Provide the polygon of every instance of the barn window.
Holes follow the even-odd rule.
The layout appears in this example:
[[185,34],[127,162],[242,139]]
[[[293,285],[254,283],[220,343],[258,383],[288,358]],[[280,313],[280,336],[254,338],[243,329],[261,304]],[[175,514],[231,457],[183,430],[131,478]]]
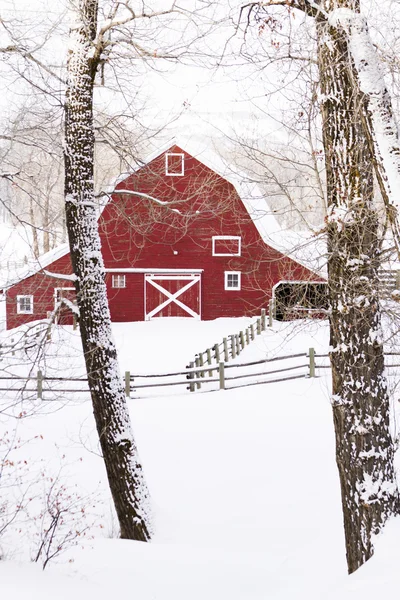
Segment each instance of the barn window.
[[17,298],[17,313],[20,314],[33,314],[33,296],[31,295],[18,295]]
[[165,174],[169,176],[184,176],[184,154],[178,153],[165,153]]
[[328,301],[327,284],[322,282],[281,282],[274,289],[276,320],[287,320],[307,317],[314,315],[321,316],[328,311],[329,305]]
[[241,236],[212,236],[212,256],[241,256]]
[[225,290],[240,290],[241,288],[241,273],[239,272],[227,272],[226,270],[225,275]]
[[126,286],[126,276],[124,275],[112,275],[112,287],[115,288],[125,288]]

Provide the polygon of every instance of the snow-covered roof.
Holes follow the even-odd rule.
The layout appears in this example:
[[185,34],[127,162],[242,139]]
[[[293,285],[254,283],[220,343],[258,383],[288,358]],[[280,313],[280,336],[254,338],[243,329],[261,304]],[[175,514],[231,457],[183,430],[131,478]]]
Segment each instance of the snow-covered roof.
[[22,280],[27,278],[44,269],[55,261],[69,253],[69,243],[64,243],[35,259],[31,259],[24,267],[15,270],[2,275],[0,282],[0,289],[4,289],[8,288]]

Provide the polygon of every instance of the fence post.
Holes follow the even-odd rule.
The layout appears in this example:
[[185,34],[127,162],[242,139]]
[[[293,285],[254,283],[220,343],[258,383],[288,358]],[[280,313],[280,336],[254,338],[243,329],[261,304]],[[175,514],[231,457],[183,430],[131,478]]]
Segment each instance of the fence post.
[[12,356],[15,356],[14,338],[11,338],[11,347],[12,351],[11,352]]
[[[207,355],[207,364],[210,365],[212,364],[211,350],[209,347],[206,351]],[[213,372],[211,369],[209,372],[209,377],[212,377],[213,373]]]
[[224,360],[225,362],[229,362],[229,355],[228,342],[226,337],[223,338],[224,356]]
[[[200,361],[198,355],[195,359],[195,365],[198,369],[200,366]],[[201,387],[201,383],[199,382],[196,383],[197,389],[200,389]],[[196,374],[196,378],[198,379],[200,378],[200,374],[198,371]]]
[[76,330],[77,328],[77,318],[75,312],[73,315],[73,330]]
[[267,310],[263,309],[261,311],[261,330],[264,331],[265,331],[266,327],[266,311]]
[[[194,392],[195,390],[195,386],[194,382],[190,382],[189,387],[190,392]],[[194,379],[194,373],[189,373],[188,375],[188,379]],[[190,362],[189,364],[189,368],[192,369],[194,368],[194,362]]]
[[214,351],[215,355],[214,357],[216,362],[219,363],[220,361],[220,354],[219,345],[218,343],[214,345]]
[[245,333],[246,340],[246,344],[249,345],[250,343],[250,341],[249,328],[246,328]]
[[257,318],[256,322],[257,328],[257,335],[260,335],[261,333],[261,322],[260,318]]
[[235,337],[236,348],[236,352],[237,356],[239,355],[241,351],[240,344],[240,339],[238,334],[236,334]]
[[254,328],[254,324],[251,324],[250,327],[251,336],[251,340],[254,340],[255,339]]
[[400,289],[400,270],[397,270],[396,272],[395,281],[395,285],[396,289]]
[[41,370],[40,369],[37,373],[37,398],[41,400],[43,399],[43,375]]
[[[199,366],[202,367],[204,366],[204,362],[203,353],[199,353]],[[199,374],[201,378],[204,378],[205,376],[204,370]]]
[[315,376],[315,350],[314,348],[310,348],[309,351],[309,376],[310,378],[314,378]]
[[234,335],[230,335],[231,345],[231,352],[233,360],[235,358],[236,358],[235,341],[235,337]]
[[273,301],[272,297],[269,301],[269,320],[268,324],[272,329],[273,323],[273,312],[274,308],[273,305]]
[[244,350],[245,346],[245,341],[244,332],[242,331],[240,331],[240,335],[239,333],[240,339],[241,349]]
[[219,365],[219,380],[220,390],[225,390],[225,366],[223,362],[220,362]]
[[130,371],[126,371],[125,374],[125,396],[129,398],[130,398],[130,388],[131,382],[130,375]]

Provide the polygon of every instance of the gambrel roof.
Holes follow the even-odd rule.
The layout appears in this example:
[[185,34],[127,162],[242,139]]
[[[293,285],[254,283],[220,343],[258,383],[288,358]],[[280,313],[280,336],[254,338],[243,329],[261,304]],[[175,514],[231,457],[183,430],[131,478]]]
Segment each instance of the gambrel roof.
[[[252,182],[246,174],[235,171],[221,160],[216,154],[208,150],[189,149],[187,143],[180,145],[178,140],[169,142],[151,154],[130,173],[122,174],[106,187],[101,197],[106,200],[99,202],[100,210],[106,206],[114,191],[122,182],[148,164],[176,146],[188,154],[233,185],[265,244],[275,249],[316,273],[325,275],[326,251],[326,243],[324,237],[314,235],[313,232],[298,232],[283,230],[256,183]],[[26,267],[16,272],[13,278],[3,283],[3,288],[8,288],[18,282],[44,270],[55,261],[67,255],[69,251],[69,244],[65,243],[38,258]],[[159,199],[148,196],[150,200],[162,205],[167,203]]]

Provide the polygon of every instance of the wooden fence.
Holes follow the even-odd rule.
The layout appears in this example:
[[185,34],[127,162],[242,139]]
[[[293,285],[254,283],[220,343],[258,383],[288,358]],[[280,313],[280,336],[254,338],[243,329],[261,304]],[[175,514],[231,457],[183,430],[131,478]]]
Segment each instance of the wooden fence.
[[[222,361],[218,364],[186,369],[181,371],[157,374],[136,374],[126,371],[124,381],[126,397],[143,398],[142,390],[149,390],[152,394],[162,388],[180,387],[184,386],[190,392],[224,390],[299,379],[314,378],[318,376],[318,371],[331,368],[322,359],[327,359],[329,354],[317,354],[314,348],[310,348],[307,352],[275,357],[244,363],[227,364]],[[57,400],[63,395],[71,393],[88,393],[87,378],[79,377],[74,378],[62,377],[46,377],[42,371],[38,371],[36,376],[25,378],[14,376],[0,376],[0,385],[4,384],[8,387],[0,387],[0,392],[26,392],[41,400]],[[400,353],[388,352],[384,357],[398,357]],[[386,364],[388,369],[400,368],[400,364]],[[19,382],[23,382],[19,387],[12,387]],[[72,388],[67,383],[72,383]]]
[[[0,358],[7,356],[15,356],[17,352],[23,351],[25,352],[30,349],[34,348],[38,348],[40,344],[43,340],[48,341],[51,339],[51,324],[42,327],[33,327],[31,331],[29,331],[17,338],[13,337],[8,344],[0,343]],[[40,342],[38,345],[38,339]]]
[[[187,369],[201,368],[206,365],[218,365],[222,362],[226,363],[240,355],[244,348],[252,342],[259,335],[266,330],[266,321],[267,317],[265,309],[261,309],[261,317],[258,318],[245,329],[236,334],[232,334],[223,338],[222,342],[214,344],[213,346],[195,355],[195,359],[187,365]],[[268,315],[268,327],[272,327],[273,323],[273,300],[270,299]]]

